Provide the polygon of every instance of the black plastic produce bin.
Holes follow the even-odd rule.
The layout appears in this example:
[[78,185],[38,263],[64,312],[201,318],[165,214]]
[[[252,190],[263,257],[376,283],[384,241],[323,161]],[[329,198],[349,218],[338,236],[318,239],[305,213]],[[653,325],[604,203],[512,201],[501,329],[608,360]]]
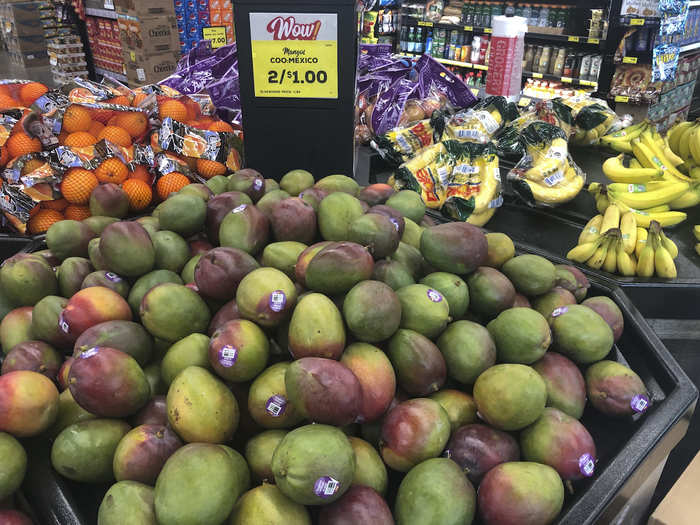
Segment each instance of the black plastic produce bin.
[[5,260],[20,252],[30,250],[34,240],[30,237],[6,235],[0,235],[0,262]]

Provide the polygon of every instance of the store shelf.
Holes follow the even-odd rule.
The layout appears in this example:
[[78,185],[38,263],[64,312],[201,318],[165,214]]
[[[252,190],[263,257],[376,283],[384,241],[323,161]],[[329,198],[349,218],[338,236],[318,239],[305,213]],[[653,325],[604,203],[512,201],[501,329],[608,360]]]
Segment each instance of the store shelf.
[[689,8],[696,7],[700,7],[700,0],[693,0],[689,2]]
[[115,11],[106,9],[89,8],[85,8],[85,14],[89,16],[93,16],[112,19],[117,19],[117,14]]
[[534,79],[541,79],[559,81],[565,84],[569,84],[597,88],[598,84],[597,82],[593,81],[561,76],[547,74],[534,72],[529,72],[523,71],[523,77],[530,77]]
[[[700,50],[700,42],[696,42],[688,44],[687,44],[680,47],[680,53],[684,53],[696,50]],[[700,0],[698,0],[698,5],[700,5]]]
[[126,83],[128,78],[124,75],[97,67],[94,68],[96,74],[103,76],[109,76],[121,82]]
[[657,17],[643,17],[625,16],[621,16],[616,22],[621,26],[638,26],[658,26],[660,23],[660,19]]
[[[442,64],[471,69],[481,70],[488,71],[488,66],[480,64],[476,64],[435,57],[431,57]],[[416,58],[421,56],[423,54],[417,53],[402,52],[401,55],[410,58]]]

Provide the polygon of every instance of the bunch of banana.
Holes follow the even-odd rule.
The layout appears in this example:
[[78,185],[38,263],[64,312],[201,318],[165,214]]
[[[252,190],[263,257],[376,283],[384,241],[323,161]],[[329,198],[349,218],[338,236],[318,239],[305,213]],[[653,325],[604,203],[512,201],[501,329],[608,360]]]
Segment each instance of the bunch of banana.
[[615,183],[627,183],[640,184],[658,180],[662,180],[663,172],[660,168],[645,168],[633,157],[623,154],[621,154],[616,157],[611,157],[605,160],[602,166],[603,173],[611,180]]
[[693,230],[695,237],[699,242],[696,244],[695,249],[699,256],[700,254],[700,225],[695,225]]
[[646,120],[642,122],[603,136],[599,139],[601,144],[621,153],[632,153],[631,140],[638,137],[641,133],[647,129],[650,124]]
[[674,153],[683,163],[677,166],[679,170],[689,175],[693,178],[700,178],[700,137],[700,120],[692,122],[682,122],[678,123],[668,130],[666,138],[670,151]]
[[638,137],[631,140],[632,151],[634,155],[643,167],[650,168],[660,168],[663,172],[663,178],[670,181],[678,180],[682,181],[691,182],[691,178],[679,171],[673,163],[666,155],[655,139],[651,129],[645,129]]
[[677,277],[677,271],[673,260],[678,254],[678,248],[664,233],[659,222],[652,221],[648,230],[646,239],[642,242],[638,242],[636,250],[638,252],[636,274],[641,277],[651,277],[655,275],[659,277],[672,279]]
[[555,138],[551,142],[540,145],[527,145],[528,152],[532,160],[532,166],[522,173],[522,180],[529,188],[535,201],[541,203],[555,205],[567,202],[575,198],[584,187],[584,178],[575,166],[568,153],[568,145],[565,139]]
[[[614,204],[623,212],[631,212],[635,214],[638,225],[647,228],[652,221],[657,221],[664,227],[674,226],[684,221],[688,217],[685,212],[673,210],[670,204],[676,197],[666,202],[662,202],[669,194],[668,186],[676,183],[667,183],[663,180],[663,184],[651,183],[619,186],[614,184],[607,186],[597,183],[590,183],[588,190],[596,201],[596,207],[599,213],[605,213],[610,204]],[[648,195],[640,197],[643,193]],[[613,186],[613,191],[609,188]],[[626,187],[627,191],[622,191]]]

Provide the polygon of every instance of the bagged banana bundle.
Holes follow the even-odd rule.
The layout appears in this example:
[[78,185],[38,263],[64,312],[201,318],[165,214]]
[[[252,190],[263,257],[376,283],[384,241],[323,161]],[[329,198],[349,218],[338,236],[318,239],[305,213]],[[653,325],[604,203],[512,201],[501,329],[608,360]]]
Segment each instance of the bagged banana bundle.
[[527,126],[521,134],[521,141],[527,152],[507,176],[516,194],[531,206],[553,206],[570,201],[581,191],[585,182],[585,175],[572,159],[569,153],[566,133],[561,128],[543,121],[536,121]]
[[498,207],[502,206],[501,181],[498,157],[494,145],[490,143],[486,144],[464,143],[452,140],[442,142],[447,152],[453,159],[451,175],[445,193],[445,201],[442,207],[442,213],[456,220],[465,221],[478,226],[483,226],[493,215]]
[[459,112],[449,119],[445,128],[445,137],[462,141],[483,144],[487,144],[501,127],[519,117],[517,106],[507,103],[505,98],[501,96],[491,96],[482,100],[473,107]]
[[[574,135],[570,139],[572,144],[581,145],[588,145],[597,144],[600,138],[606,134],[615,124],[618,118],[615,112],[609,108],[606,102],[600,99],[589,97],[580,97],[584,99],[576,104],[572,107],[572,116],[574,117],[575,129]],[[564,99],[565,101],[574,99]]]
[[383,159],[393,166],[398,166],[415,156],[420,150],[437,142],[444,131],[445,119],[444,114],[440,111],[434,111],[431,118],[418,121],[411,124],[395,128],[379,136],[374,140],[370,142],[371,147],[376,150]]
[[448,153],[443,143],[439,142],[423,149],[415,156],[401,165],[396,172],[393,185],[397,190],[410,189],[420,194],[427,207],[434,209],[440,209],[444,202],[446,189],[455,161],[454,157]]

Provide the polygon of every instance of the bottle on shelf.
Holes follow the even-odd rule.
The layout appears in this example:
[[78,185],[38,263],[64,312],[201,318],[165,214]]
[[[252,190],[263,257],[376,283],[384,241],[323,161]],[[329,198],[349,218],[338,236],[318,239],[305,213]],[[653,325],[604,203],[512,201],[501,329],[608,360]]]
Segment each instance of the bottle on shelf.
[[555,5],[550,5],[549,8],[549,13],[547,22],[546,26],[553,28],[557,28],[557,19],[559,15],[559,10],[561,6]]
[[534,55],[535,53],[535,45],[528,45],[525,52],[524,56],[523,67],[523,71],[528,71],[528,72],[532,71]]
[[530,15],[528,18],[528,25],[531,26],[537,26],[539,21],[539,15],[540,5],[538,4],[532,4],[530,8]]
[[566,58],[566,48],[562,47],[558,50],[556,58],[554,61],[554,66],[552,74],[558,76],[563,76],[564,65]]
[[505,5],[505,9],[504,14],[507,16],[517,16],[515,10],[515,6],[513,2],[507,2]]
[[415,51],[415,34],[414,27],[410,27],[408,36],[407,40],[407,44],[406,51],[409,53],[414,53]]
[[533,60],[531,70],[533,72],[537,72],[539,69],[539,63],[542,52],[542,46],[536,46],[535,51],[533,56]]
[[551,55],[551,50],[552,50],[551,46],[543,46],[542,52],[538,63],[538,67],[537,71],[540,73],[545,74],[548,72],[550,59]]
[[548,25],[549,13],[549,7],[546,5],[541,5],[539,10],[538,27],[547,27]]
[[563,76],[572,77],[575,70],[576,62],[576,56],[572,49],[568,49],[567,52],[564,64],[563,72]]
[[417,30],[416,39],[416,48],[415,52],[421,55],[424,51],[423,29],[423,28],[418,26]]
[[425,48],[424,52],[425,54],[432,55],[433,35],[433,31],[430,29],[428,29],[425,44]]
[[407,41],[406,43],[407,37],[408,27],[406,26],[402,26],[400,34],[400,41],[399,48],[401,52],[406,52],[407,50]]

